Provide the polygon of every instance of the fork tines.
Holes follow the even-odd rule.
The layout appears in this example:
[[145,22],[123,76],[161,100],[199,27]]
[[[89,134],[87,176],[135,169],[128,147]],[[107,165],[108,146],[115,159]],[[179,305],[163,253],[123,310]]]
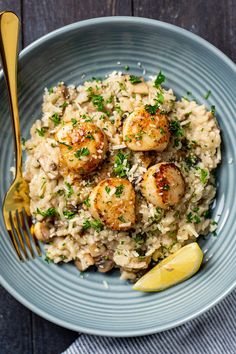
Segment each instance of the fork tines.
[[[9,219],[11,227],[8,231],[12,244],[18,256],[21,261],[29,260],[29,255],[27,249],[28,249],[32,258],[35,258],[35,250],[40,257],[42,255],[40,247],[38,241],[35,236],[33,232],[30,231],[32,225],[31,218],[26,214],[24,208],[20,211],[16,210],[15,212],[9,212]],[[33,242],[33,247],[32,245]]]

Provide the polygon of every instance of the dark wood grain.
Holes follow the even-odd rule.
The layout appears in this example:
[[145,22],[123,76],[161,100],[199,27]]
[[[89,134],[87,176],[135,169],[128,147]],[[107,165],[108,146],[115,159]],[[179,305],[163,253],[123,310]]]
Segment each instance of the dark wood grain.
[[186,1],[184,0],[133,0],[134,16],[139,16],[152,18],[171,23],[187,29],[204,38],[220,49],[233,60],[236,61],[236,0],[222,0],[218,1],[214,0],[201,1],[191,0]]
[[20,18],[21,14],[21,1],[19,0],[0,0],[0,11],[5,11],[7,10],[14,11]]
[[[15,12],[20,19],[21,20],[22,11],[21,0],[0,0],[0,11],[5,11],[7,10]],[[22,31],[20,31],[19,40],[19,48],[20,50],[23,46],[22,39]]]
[[81,20],[95,17],[119,15],[131,15],[132,4],[131,0],[56,0],[49,0],[51,1],[43,0],[39,1],[23,0],[23,37],[24,45],[27,45],[39,37],[59,27]]
[[67,349],[74,340],[78,337],[78,333],[65,329],[47,321],[37,315],[33,314],[32,328],[33,338],[33,354],[58,354]]
[[77,332],[70,331],[53,324],[34,314],[29,310],[18,302],[2,288],[0,286],[0,354],[58,354],[65,350],[78,336]]
[[0,286],[0,354],[22,354],[26,353],[29,354],[33,353],[32,336],[31,316],[31,312],[19,303],[10,295],[2,288]]
[[[152,18],[171,23],[187,29],[201,36],[211,42],[236,61],[236,0],[136,0],[0,0],[0,10],[11,10],[16,12],[22,21],[20,44],[22,48],[39,37],[57,28],[76,21],[94,17],[120,15],[132,15]],[[55,325],[34,314],[19,303],[4,290],[0,287],[0,354],[59,354],[77,338],[78,334]]]

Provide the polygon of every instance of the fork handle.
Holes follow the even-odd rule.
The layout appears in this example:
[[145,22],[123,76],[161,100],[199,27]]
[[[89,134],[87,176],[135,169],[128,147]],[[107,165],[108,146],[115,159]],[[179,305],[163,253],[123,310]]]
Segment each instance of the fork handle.
[[5,11],[0,13],[0,51],[1,59],[7,87],[10,104],[10,109],[12,118],[15,148],[16,158],[16,177],[21,176],[22,174],[22,153],[20,135],[20,128],[18,107],[17,90],[17,68],[18,48],[19,26],[19,19],[15,13],[9,11]]

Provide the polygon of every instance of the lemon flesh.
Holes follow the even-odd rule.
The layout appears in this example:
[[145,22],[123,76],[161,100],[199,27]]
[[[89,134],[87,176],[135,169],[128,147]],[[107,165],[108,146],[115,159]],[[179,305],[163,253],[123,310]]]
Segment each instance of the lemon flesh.
[[189,278],[195,274],[199,269],[203,259],[203,253],[198,244],[196,242],[187,245],[183,247],[173,254],[172,254],[159,263],[136,282],[133,287],[133,290],[148,292],[160,291],[172,286],[185,280]]

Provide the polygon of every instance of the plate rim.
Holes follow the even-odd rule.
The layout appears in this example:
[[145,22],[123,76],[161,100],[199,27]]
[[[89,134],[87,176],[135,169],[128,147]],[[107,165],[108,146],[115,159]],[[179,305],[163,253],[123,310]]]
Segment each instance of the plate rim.
[[[30,53],[34,48],[60,34],[75,29],[90,27],[91,25],[123,22],[135,24],[153,25],[157,27],[167,29],[182,35],[195,42],[203,46],[212,52],[227,64],[236,75],[236,64],[225,54],[219,49],[209,42],[201,37],[187,30],[172,24],[158,20],[141,17],[125,16],[107,16],[78,21],[62,27],[50,32],[31,43],[20,52],[19,57],[19,61]],[[215,300],[210,302],[200,310],[193,313],[185,317],[181,320],[176,320],[171,323],[173,324],[159,325],[151,329],[131,330],[127,333],[124,333],[120,331],[116,332],[96,329],[89,329],[85,327],[68,323],[55,316],[49,314],[45,311],[39,308],[30,301],[26,299],[22,296],[4,279],[2,274],[0,274],[0,282],[4,289],[18,301],[26,307],[38,315],[51,322],[68,329],[84,333],[103,336],[122,337],[142,336],[157,333],[177,327],[189,321],[194,319],[204,313],[222,300],[236,288],[236,278],[230,287],[226,288]],[[3,72],[1,69],[0,74],[0,80],[3,76]]]

